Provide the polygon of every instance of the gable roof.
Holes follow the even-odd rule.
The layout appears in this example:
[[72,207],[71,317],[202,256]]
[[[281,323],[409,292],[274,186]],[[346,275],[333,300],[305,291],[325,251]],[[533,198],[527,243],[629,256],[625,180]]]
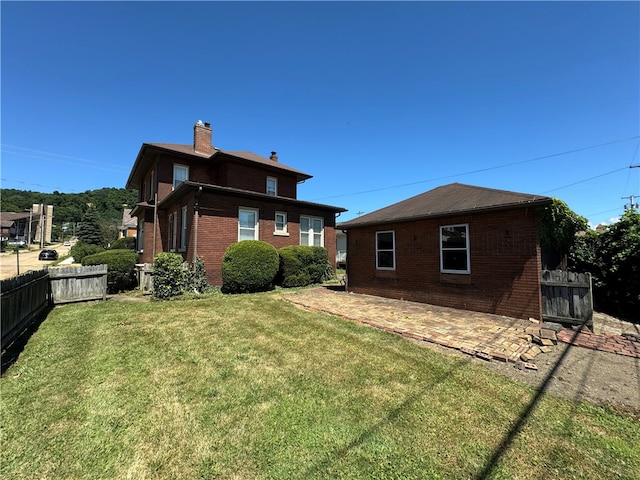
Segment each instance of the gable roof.
[[148,150],[153,150],[175,154],[182,156],[187,156],[196,161],[217,163],[224,159],[233,161],[254,163],[272,170],[287,173],[296,177],[298,183],[311,178],[313,176],[289,166],[248,151],[237,151],[223,150],[216,148],[211,155],[195,151],[193,145],[187,144],[149,143],[143,143],[126,183],[126,188],[135,188],[136,181],[143,175],[145,175],[153,162],[153,159],[146,156]]
[[519,208],[543,205],[551,202],[551,198],[538,195],[520,193],[475,186],[458,183],[452,183],[434,189],[346,222],[338,224],[338,228],[349,229],[347,228],[383,223],[387,223],[435,217],[511,208]]

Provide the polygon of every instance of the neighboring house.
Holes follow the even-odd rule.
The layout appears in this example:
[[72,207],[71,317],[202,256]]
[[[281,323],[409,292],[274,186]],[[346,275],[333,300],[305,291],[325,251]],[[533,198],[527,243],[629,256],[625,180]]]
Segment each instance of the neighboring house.
[[123,215],[122,222],[119,228],[119,234],[118,238],[131,237],[135,237],[137,234],[137,218],[131,216],[132,209],[126,208],[123,211]]
[[221,265],[224,253],[229,245],[238,241],[252,239],[264,241],[278,248],[291,245],[314,245],[326,247],[333,267],[336,251],[335,226],[336,215],[347,210],[338,207],[297,200],[297,184],[310,179],[310,175],[278,162],[276,151],[268,158],[250,152],[221,150],[212,145],[212,130],[209,124],[198,121],[194,127],[194,139],[192,145],[155,143],[143,143],[127,181],[126,188],[139,190],[138,202],[130,214],[138,221],[137,239],[141,262],[150,263],[158,252],[178,252],[190,263],[197,257],[203,258],[209,284],[222,285]]
[[336,234],[336,266],[343,268],[346,266],[347,250],[347,238],[345,233],[337,229]]
[[552,202],[548,197],[498,190],[455,183],[440,187],[371,213],[337,225],[338,229],[347,231],[347,261],[348,289],[353,292],[428,303],[438,305],[521,318],[542,318],[541,281],[541,251],[537,234],[536,209]]

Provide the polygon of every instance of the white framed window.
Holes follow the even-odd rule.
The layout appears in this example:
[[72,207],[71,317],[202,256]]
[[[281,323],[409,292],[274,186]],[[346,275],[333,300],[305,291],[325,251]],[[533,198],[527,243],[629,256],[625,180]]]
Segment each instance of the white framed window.
[[278,233],[287,233],[288,229],[287,220],[287,213],[285,212],[276,212],[275,215],[275,232]]
[[323,219],[319,217],[300,216],[300,245],[313,246],[324,246],[324,240]]
[[238,237],[238,241],[247,240],[259,240],[258,223],[258,209],[243,208],[239,208]]
[[277,194],[277,178],[273,177],[267,177],[266,186],[266,191],[267,195],[276,196]]
[[144,230],[145,224],[144,219],[139,219],[138,222],[137,243],[137,249],[138,253],[143,253],[144,243]]
[[174,212],[169,215],[169,226],[168,230],[169,236],[168,240],[169,252],[175,252],[177,243],[177,212]]
[[186,251],[187,247],[187,206],[183,206],[181,209],[180,234],[180,245],[179,247],[180,251]]
[[189,176],[189,167],[184,165],[174,164],[173,171],[173,190],[181,183],[188,180]]
[[440,268],[442,273],[466,274],[470,273],[469,236],[469,224],[458,224],[456,225],[448,225],[440,227]]
[[381,270],[395,270],[395,231],[383,231],[379,232],[376,232],[376,269]]

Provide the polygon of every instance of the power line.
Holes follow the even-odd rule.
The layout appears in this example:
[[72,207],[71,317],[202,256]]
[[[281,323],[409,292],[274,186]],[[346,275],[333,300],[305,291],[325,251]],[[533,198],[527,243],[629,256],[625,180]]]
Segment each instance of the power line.
[[[415,185],[442,180],[494,170],[540,160],[547,159],[570,154],[584,151],[610,145],[629,141],[639,139],[640,135],[628,138],[621,139],[571,150],[528,159],[495,166],[439,177],[413,182],[378,188],[368,190],[317,198],[313,201],[315,201],[376,192]],[[603,174],[592,178],[597,178],[621,170],[621,169]],[[549,191],[553,191],[573,185],[575,184],[560,187]],[[582,183],[591,179],[586,179],[577,183]]]
[[599,178],[618,172],[626,169],[629,167],[623,167],[618,169],[614,170],[601,174],[591,177],[566,185],[561,186],[541,193],[546,194],[552,192],[582,183]]

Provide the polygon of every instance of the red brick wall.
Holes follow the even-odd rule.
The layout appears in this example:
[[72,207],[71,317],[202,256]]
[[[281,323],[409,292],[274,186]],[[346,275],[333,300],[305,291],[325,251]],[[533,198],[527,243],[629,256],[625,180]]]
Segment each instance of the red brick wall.
[[232,162],[229,162],[222,165],[219,172],[219,185],[262,193],[266,193],[266,183],[267,177],[277,178],[278,188],[277,196],[281,196],[295,199],[297,194],[297,181],[295,177],[278,172],[271,172],[251,165]]
[[[519,318],[541,318],[540,276],[541,264],[537,235],[535,214],[533,210],[519,209],[515,210],[398,223],[376,227],[350,228],[347,235],[348,241],[347,253],[349,290],[354,292],[422,302]],[[470,255],[470,274],[440,274],[439,226],[469,223]],[[396,244],[396,269],[392,271],[376,270],[375,231],[395,230]]]

